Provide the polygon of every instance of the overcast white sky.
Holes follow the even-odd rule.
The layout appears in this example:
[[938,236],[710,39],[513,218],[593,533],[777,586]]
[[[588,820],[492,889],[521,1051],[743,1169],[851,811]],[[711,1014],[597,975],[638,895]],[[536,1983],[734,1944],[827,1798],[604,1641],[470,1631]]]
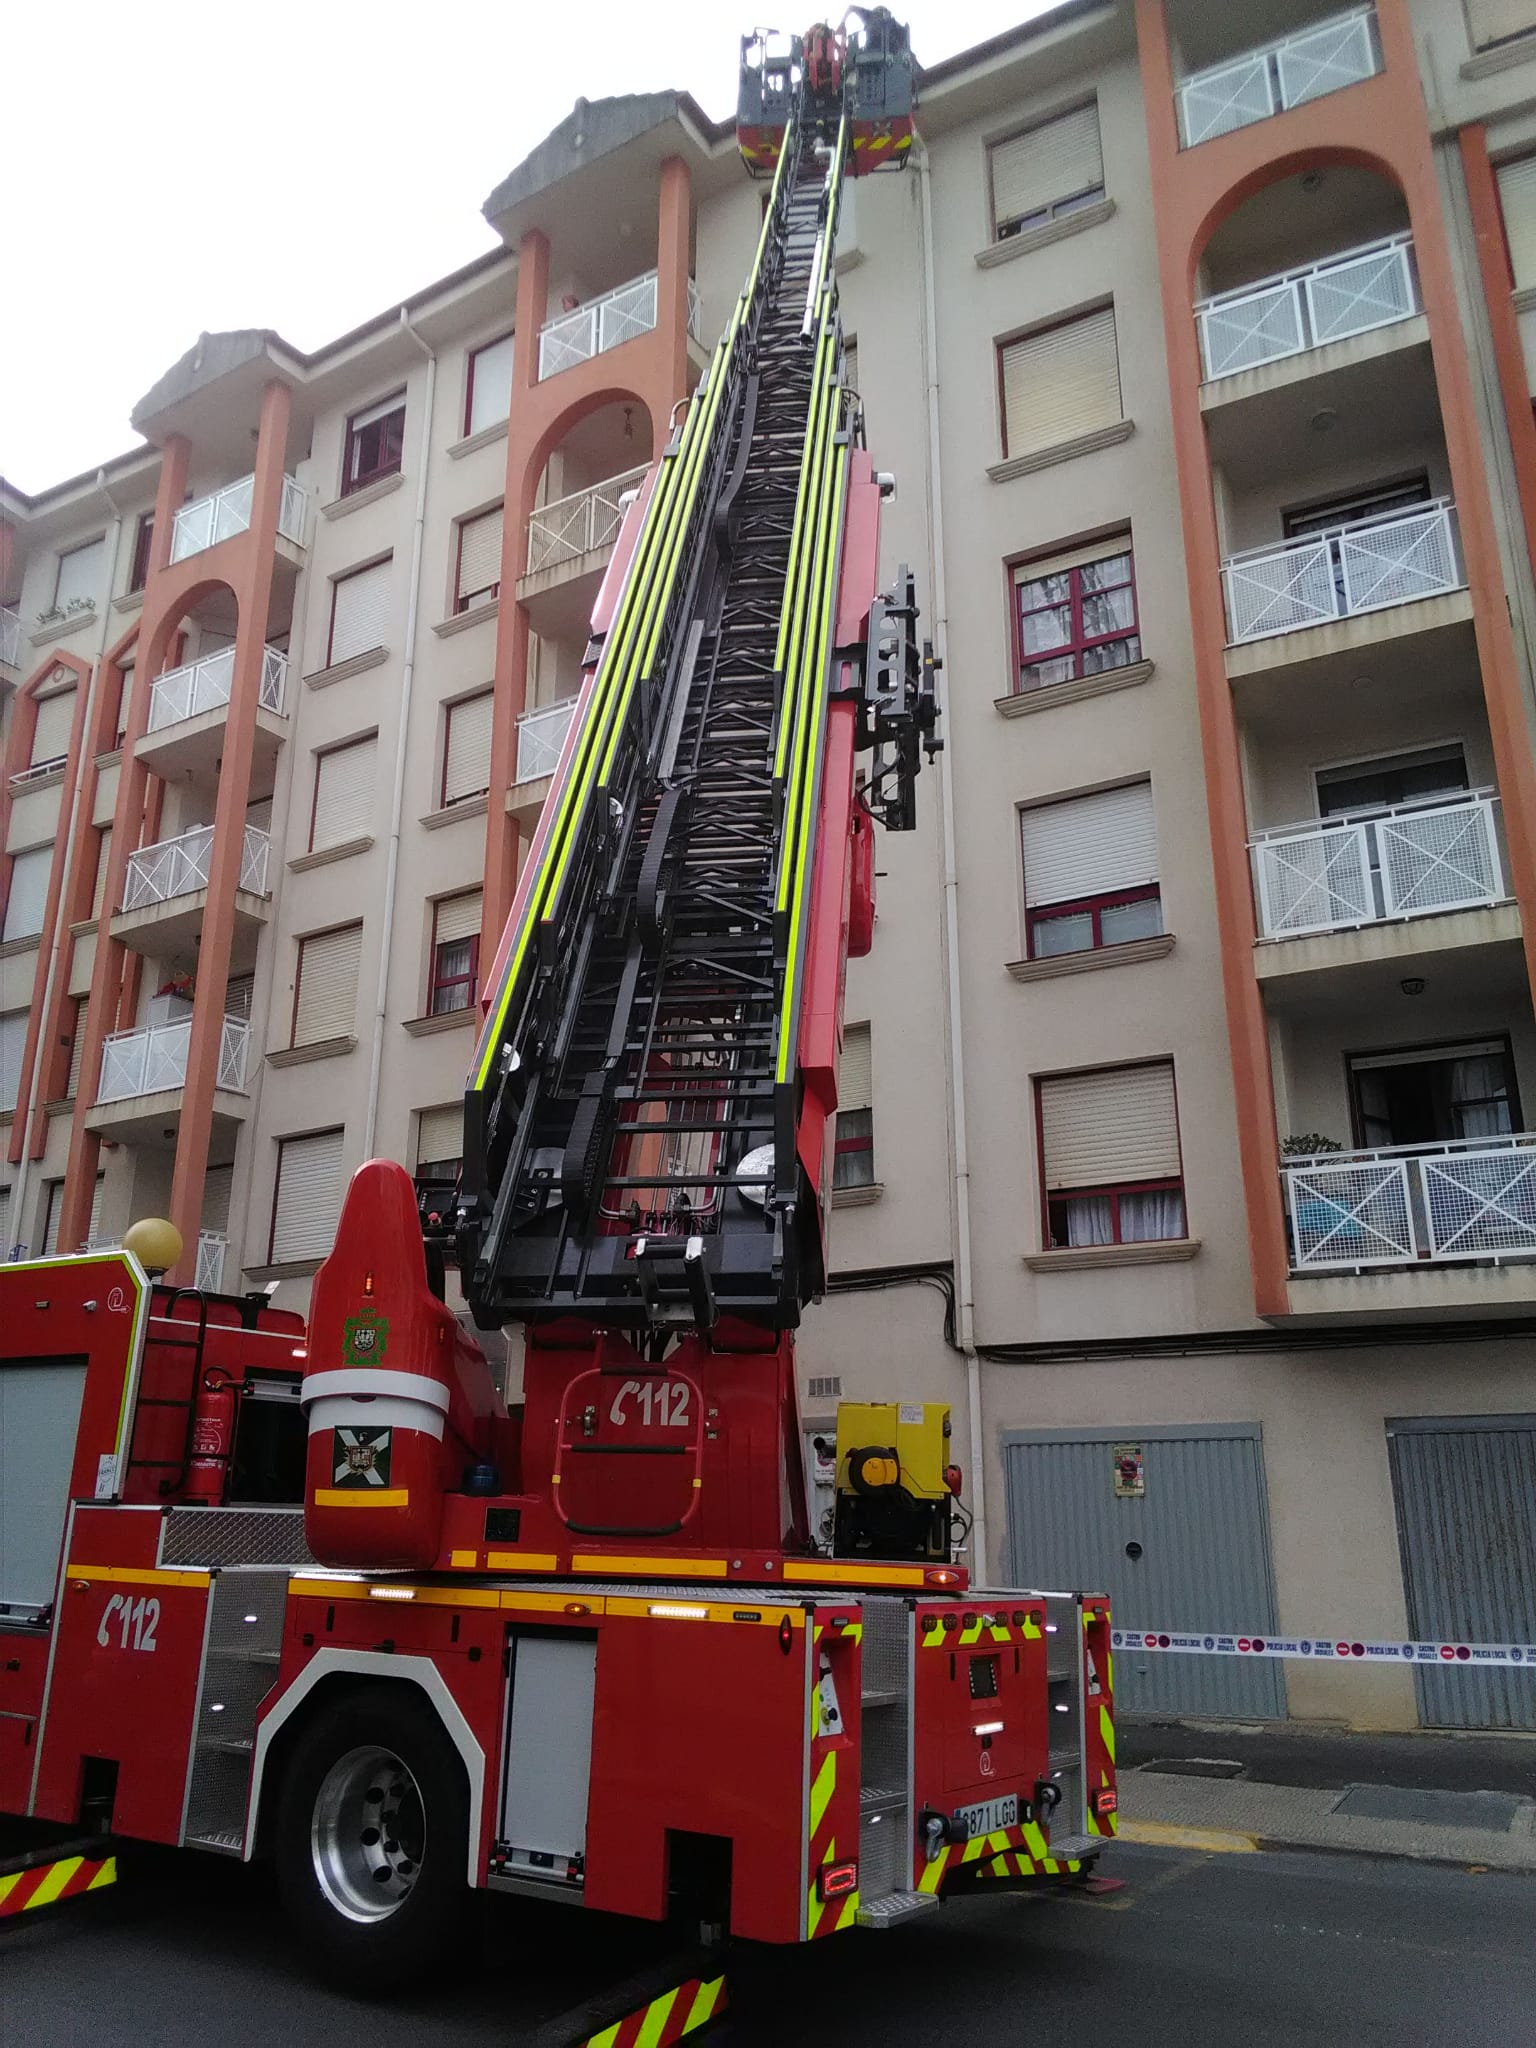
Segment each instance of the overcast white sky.
[[[570,109],[575,97],[686,88],[713,118],[734,111],[739,36],[763,16],[803,29],[815,0],[432,0],[412,8],[351,0],[256,0],[242,7],[199,0],[78,0],[70,7],[16,5],[6,21],[8,203],[3,237],[11,312],[0,333],[0,475],[32,493],[133,446],[129,409],[202,330],[268,326],[309,351],[493,245],[478,208],[491,189]],[[1046,9],[1052,0],[906,0],[916,53],[928,65]]]

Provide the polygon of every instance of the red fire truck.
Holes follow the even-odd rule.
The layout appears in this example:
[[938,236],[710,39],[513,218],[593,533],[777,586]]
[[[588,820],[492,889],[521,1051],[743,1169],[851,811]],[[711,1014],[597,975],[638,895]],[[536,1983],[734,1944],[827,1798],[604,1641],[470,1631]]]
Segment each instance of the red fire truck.
[[[456,1184],[420,1187],[393,1161],[369,1161],[353,1178],[306,1323],[257,1294],[234,1299],[156,1282],[155,1225],[130,1250],[0,1267],[0,1811],[122,1838],[273,1860],[288,1908],[313,1948],[360,1985],[393,1982],[451,1940],[472,1886],[787,1945],[904,1921],[974,1888],[1066,1881],[1087,1870],[1116,1826],[1108,1602],[1101,1596],[973,1586],[952,1545],[965,1520],[942,1406],[900,1403],[842,1409],[832,1537],[809,1527],[792,1331],[826,1281],[826,1214],[845,961],[872,941],[874,824],[910,829],[922,756],[936,747],[932,656],[919,646],[911,577],[876,586],[881,495],[844,365],[831,256],[843,179],[906,160],[914,82],[905,29],[875,9],[855,33],[744,46],[742,152],[773,183],[751,271],[705,377],[627,516],[597,607],[577,710],[486,991]],[[499,1399],[481,1349],[444,1302],[450,1260],[478,1328],[523,1330],[521,1399]],[[713,2015],[720,1990],[700,1977],[644,2038],[676,2039]]]

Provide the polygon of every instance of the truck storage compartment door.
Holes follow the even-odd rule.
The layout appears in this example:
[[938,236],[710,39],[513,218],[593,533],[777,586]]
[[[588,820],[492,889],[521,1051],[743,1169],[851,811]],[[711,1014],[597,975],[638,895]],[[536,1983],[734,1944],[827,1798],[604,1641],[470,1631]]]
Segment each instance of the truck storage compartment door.
[[33,1619],[53,1598],[86,1374],[83,1358],[38,1358],[0,1361],[0,1618]]
[[560,1631],[559,1635],[513,1634],[509,1707],[499,1843],[509,1874],[575,1882],[581,1878],[585,1857],[597,1638]]

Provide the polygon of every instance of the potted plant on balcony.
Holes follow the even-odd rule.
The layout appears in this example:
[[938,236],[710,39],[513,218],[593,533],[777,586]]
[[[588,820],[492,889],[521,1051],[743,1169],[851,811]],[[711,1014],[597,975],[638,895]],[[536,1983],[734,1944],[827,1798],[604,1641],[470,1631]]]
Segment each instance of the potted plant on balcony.
[[1342,1152],[1344,1148],[1340,1141],[1321,1133],[1312,1132],[1301,1134],[1292,1134],[1282,1139],[1280,1149],[1283,1158],[1289,1160],[1303,1159],[1321,1154]]

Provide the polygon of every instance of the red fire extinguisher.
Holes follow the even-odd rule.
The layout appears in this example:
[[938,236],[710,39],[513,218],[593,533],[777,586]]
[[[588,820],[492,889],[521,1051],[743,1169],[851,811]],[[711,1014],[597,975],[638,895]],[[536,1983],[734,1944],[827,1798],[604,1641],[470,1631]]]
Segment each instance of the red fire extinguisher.
[[202,1375],[194,1406],[185,1493],[194,1504],[221,1505],[224,1499],[233,1451],[241,1383],[216,1365]]

